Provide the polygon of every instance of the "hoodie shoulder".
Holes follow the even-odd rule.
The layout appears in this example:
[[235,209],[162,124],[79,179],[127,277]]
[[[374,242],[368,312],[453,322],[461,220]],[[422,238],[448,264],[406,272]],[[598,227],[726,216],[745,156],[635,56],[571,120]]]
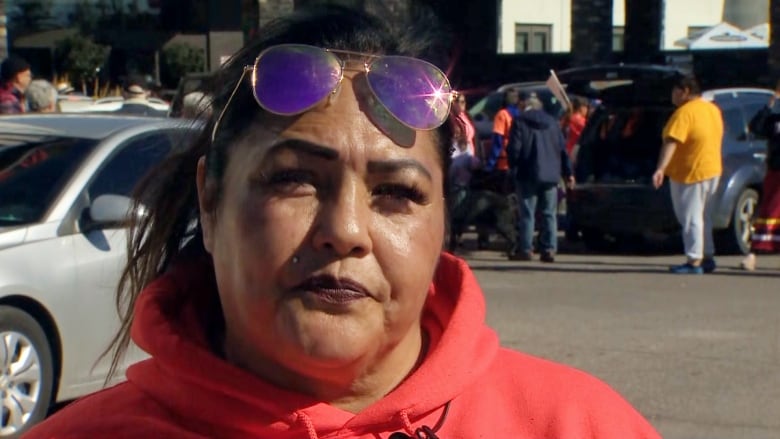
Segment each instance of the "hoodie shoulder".
[[78,399],[37,425],[24,435],[24,439],[67,439],[109,437],[116,438],[173,437],[185,439],[205,438],[205,436],[191,432],[181,427],[174,417],[165,407],[146,395],[127,381],[115,386]]
[[505,428],[514,423],[515,428],[500,433],[513,436],[555,438],[642,439],[660,439],[660,435],[631,405],[604,382],[580,370],[508,349],[501,348],[496,356],[490,368],[473,388],[470,396],[464,399],[470,402],[469,411],[482,411],[481,406],[490,407],[481,415],[492,419],[491,424],[507,423]]

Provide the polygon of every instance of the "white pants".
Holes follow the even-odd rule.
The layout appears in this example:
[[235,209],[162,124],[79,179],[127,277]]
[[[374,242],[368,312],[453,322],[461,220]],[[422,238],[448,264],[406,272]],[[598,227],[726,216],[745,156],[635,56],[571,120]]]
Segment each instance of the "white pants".
[[719,176],[711,179],[689,184],[677,183],[670,180],[670,190],[675,214],[682,228],[684,245],[686,256],[691,260],[698,260],[712,257],[715,252],[712,229],[712,199],[718,186]]

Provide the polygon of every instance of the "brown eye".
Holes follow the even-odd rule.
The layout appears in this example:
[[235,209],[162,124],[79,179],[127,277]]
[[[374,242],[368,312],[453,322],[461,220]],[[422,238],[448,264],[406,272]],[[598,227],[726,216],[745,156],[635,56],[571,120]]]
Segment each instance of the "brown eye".
[[380,197],[403,201],[409,201],[418,204],[425,204],[427,201],[427,197],[417,187],[400,184],[385,184],[377,186],[373,191],[373,194]]
[[285,192],[294,192],[304,191],[315,188],[315,176],[313,172],[307,170],[297,169],[285,169],[271,172],[262,182],[262,185],[267,187],[274,191]]

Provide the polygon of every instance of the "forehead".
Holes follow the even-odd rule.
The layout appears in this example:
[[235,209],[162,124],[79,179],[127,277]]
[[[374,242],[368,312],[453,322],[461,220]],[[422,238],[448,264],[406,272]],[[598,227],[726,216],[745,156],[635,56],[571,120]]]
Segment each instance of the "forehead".
[[344,80],[335,93],[317,106],[303,114],[292,118],[272,117],[260,114],[253,124],[242,137],[244,141],[238,142],[250,145],[254,152],[253,157],[264,157],[271,147],[283,139],[298,139],[334,150],[341,160],[359,160],[360,156],[370,160],[378,159],[411,158],[423,163],[432,175],[440,174],[443,167],[443,157],[439,150],[439,135],[436,130],[424,131],[410,131],[414,142],[401,146],[379,128],[366,114],[366,103],[358,100],[352,85],[355,72],[345,72]]

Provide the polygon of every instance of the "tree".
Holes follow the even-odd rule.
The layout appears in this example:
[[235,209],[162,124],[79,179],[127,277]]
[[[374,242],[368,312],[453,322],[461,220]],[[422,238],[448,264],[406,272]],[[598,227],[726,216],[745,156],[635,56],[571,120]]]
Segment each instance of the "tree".
[[163,50],[162,70],[163,82],[173,85],[177,84],[180,78],[189,73],[202,72],[205,67],[205,55],[203,50],[184,43],[178,43],[170,46]]
[[110,47],[98,44],[82,34],[76,34],[65,39],[59,42],[55,49],[55,64],[60,72],[66,73],[71,82],[81,84],[82,89],[86,91],[86,84],[90,81],[96,79],[107,59],[110,52]]

